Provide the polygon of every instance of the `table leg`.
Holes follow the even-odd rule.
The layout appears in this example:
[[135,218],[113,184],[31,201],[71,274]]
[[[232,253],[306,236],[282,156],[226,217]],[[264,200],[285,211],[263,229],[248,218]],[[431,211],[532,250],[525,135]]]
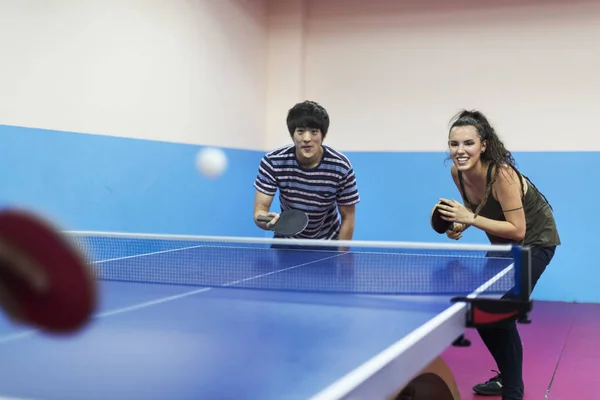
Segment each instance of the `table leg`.
[[407,385],[398,393],[389,399],[391,400],[460,400],[460,394],[452,372],[446,363],[441,357],[437,357],[427,366]]

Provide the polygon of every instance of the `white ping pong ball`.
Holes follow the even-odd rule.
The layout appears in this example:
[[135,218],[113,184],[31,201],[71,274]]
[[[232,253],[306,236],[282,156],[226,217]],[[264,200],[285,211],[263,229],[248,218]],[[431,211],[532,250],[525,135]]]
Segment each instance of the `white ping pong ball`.
[[204,175],[210,178],[216,178],[223,174],[227,167],[227,158],[224,152],[220,149],[212,147],[206,147],[199,151],[196,158],[196,165],[198,170]]

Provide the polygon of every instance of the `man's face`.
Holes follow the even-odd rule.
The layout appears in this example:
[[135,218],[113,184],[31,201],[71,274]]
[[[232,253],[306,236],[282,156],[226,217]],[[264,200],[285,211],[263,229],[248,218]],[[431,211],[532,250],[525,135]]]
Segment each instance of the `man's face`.
[[293,135],[293,139],[297,150],[297,156],[305,161],[314,161],[314,159],[319,157],[321,153],[321,148],[323,135],[320,129],[310,128],[296,128]]

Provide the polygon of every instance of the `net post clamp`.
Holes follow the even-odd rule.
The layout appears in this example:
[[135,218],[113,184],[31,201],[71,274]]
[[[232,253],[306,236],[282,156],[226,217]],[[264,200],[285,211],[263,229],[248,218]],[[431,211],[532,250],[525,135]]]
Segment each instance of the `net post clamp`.
[[495,298],[467,297],[460,297],[458,296],[451,299],[452,302],[463,302],[467,304],[467,310],[466,327],[479,327],[504,321],[516,320],[519,321],[525,319],[531,311],[533,306],[533,301],[529,300],[509,299],[505,298],[499,299]]

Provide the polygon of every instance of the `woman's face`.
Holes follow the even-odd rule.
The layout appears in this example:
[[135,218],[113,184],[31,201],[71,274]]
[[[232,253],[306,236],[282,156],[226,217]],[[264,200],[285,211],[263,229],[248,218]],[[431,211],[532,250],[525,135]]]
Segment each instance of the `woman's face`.
[[460,171],[464,172],[469,170],[479,164],[481,155],[485,150],[485,143],[482,143],[480,136],[476,128],[472,126],[456,126],[450,130],[448,145],[452,161]]

